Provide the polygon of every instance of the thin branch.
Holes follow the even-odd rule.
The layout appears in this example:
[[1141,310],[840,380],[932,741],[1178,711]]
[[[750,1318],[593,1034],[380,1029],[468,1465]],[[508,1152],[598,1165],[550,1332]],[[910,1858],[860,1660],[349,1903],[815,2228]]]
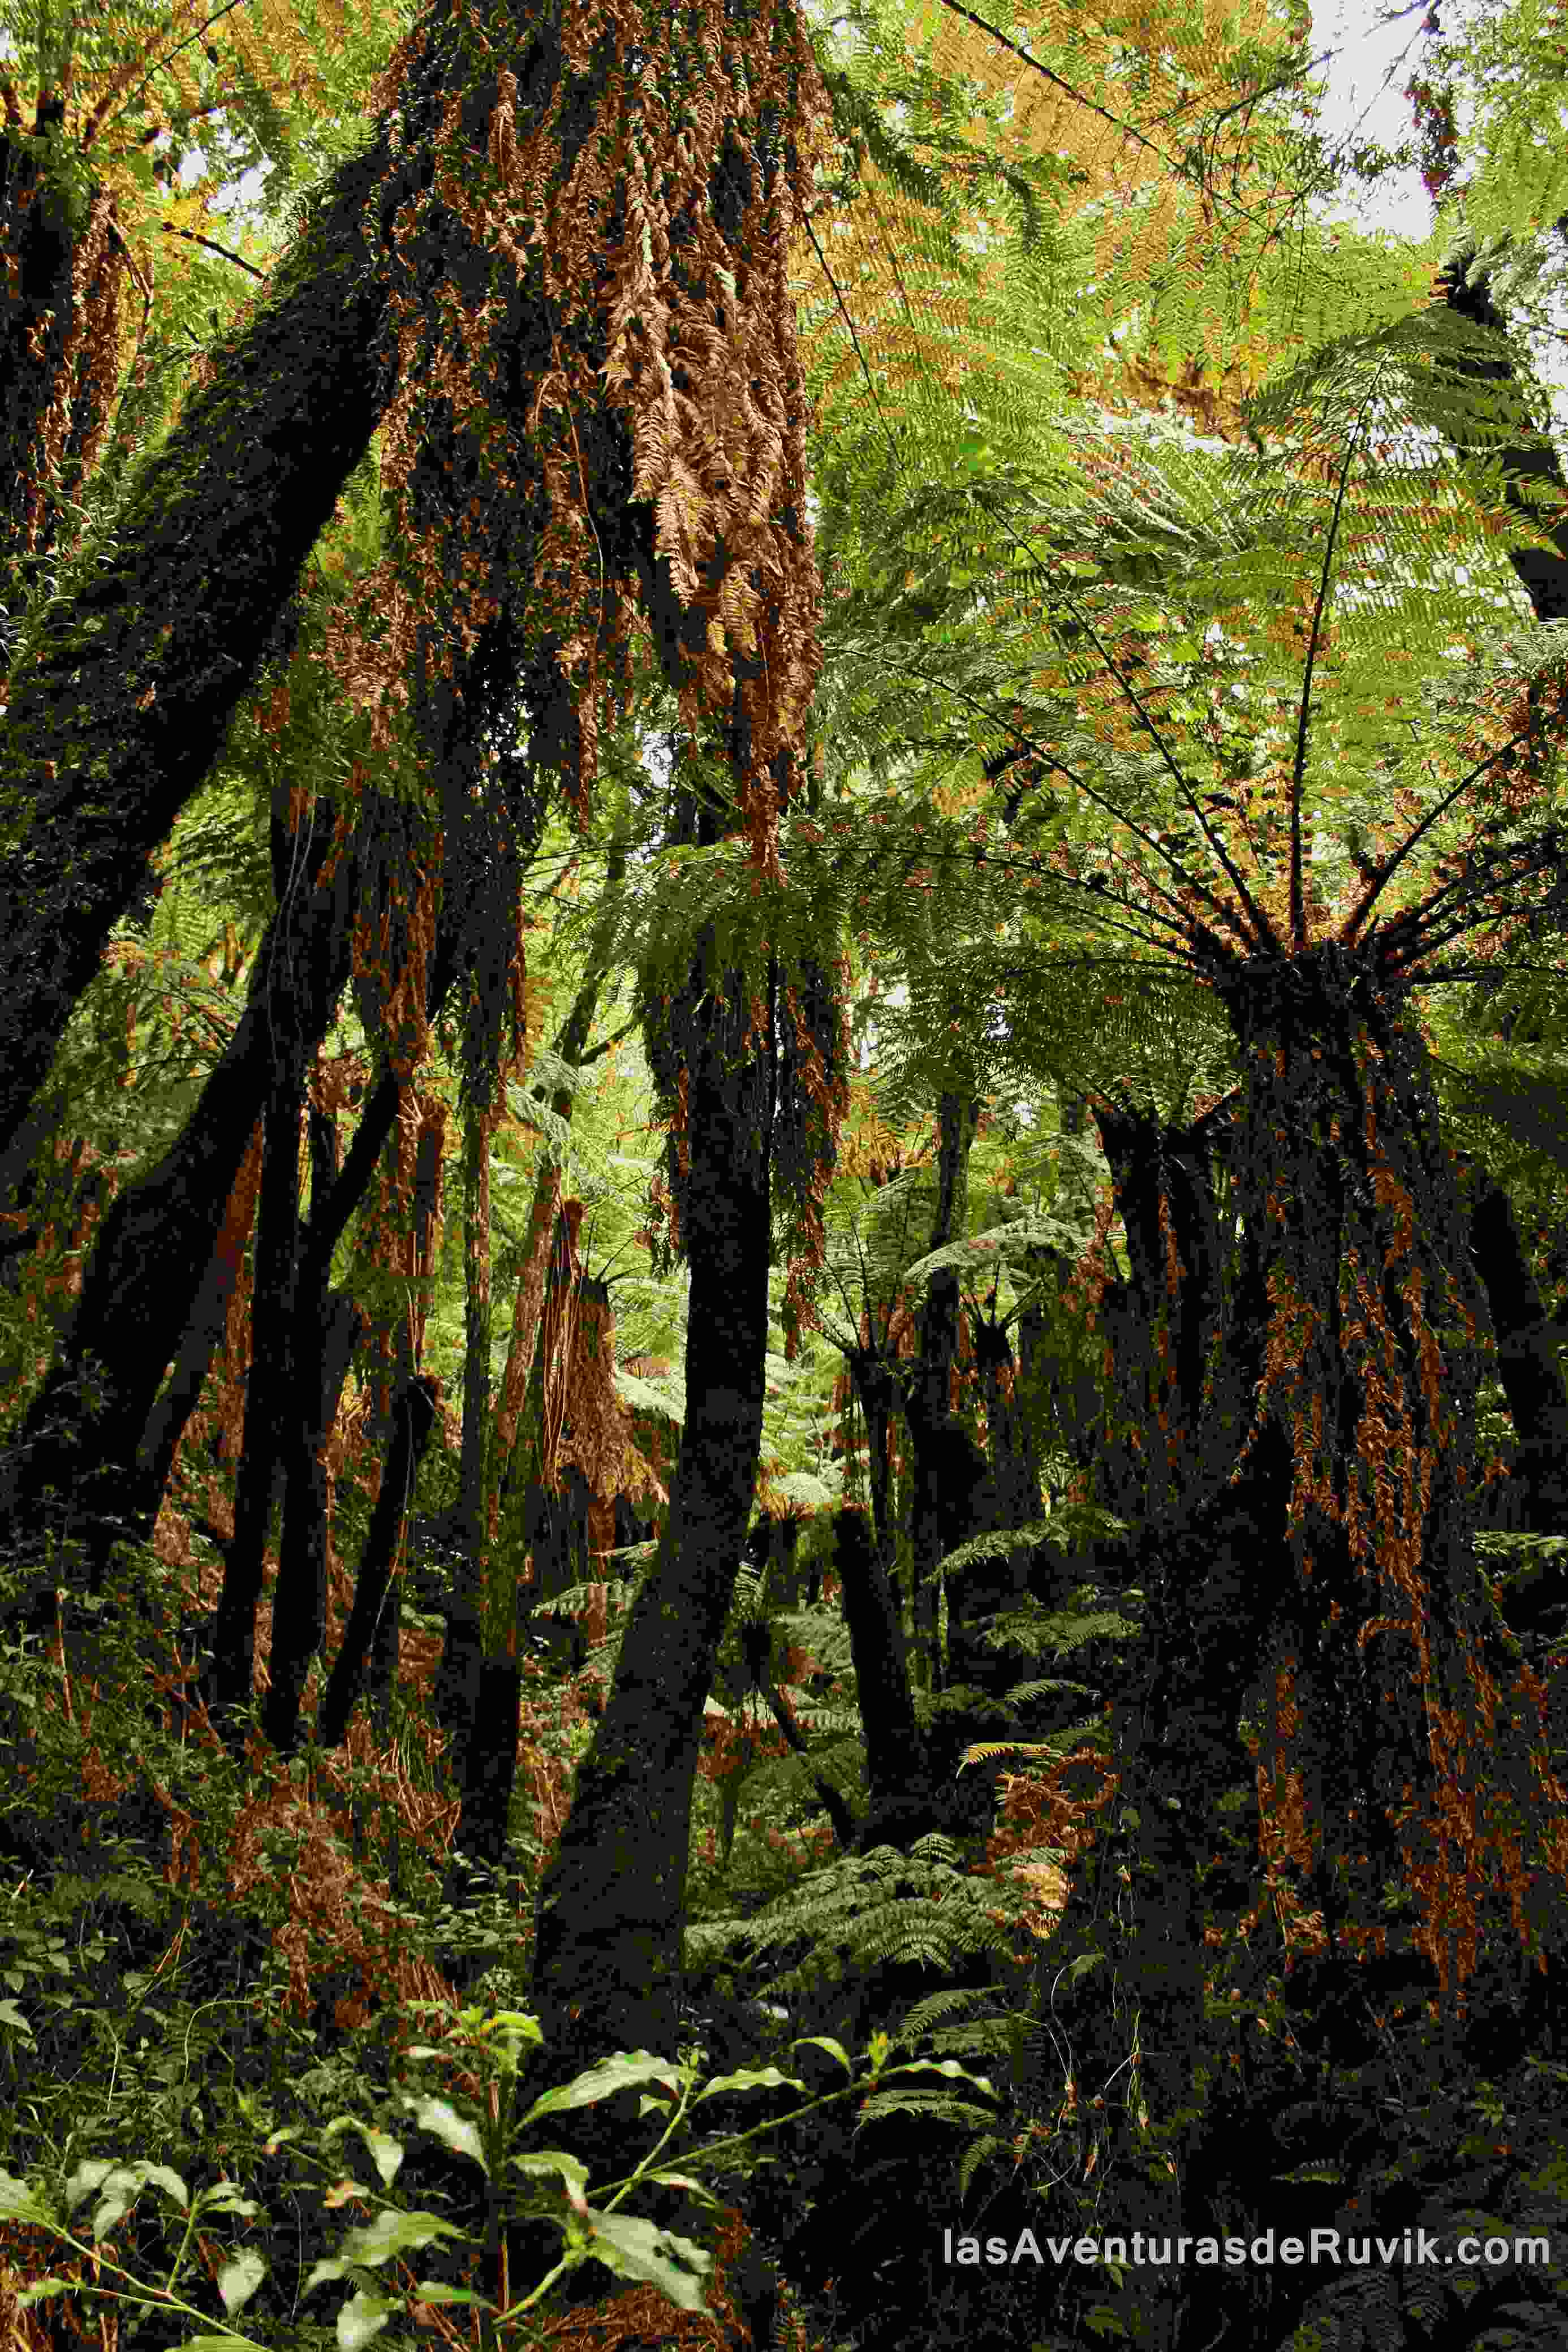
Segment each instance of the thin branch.
[[1489,768],[1532,737],[1533,726],[1511,737],[1463,775],[1404,841],[1396,852],[1375,868],[1363,897],[1352,909],[1339,931],[1340,943],[1346,946],[1355,945],[1356,937],[1377,898],[1426,833],[1442,817],[1464,791]]
[[225,258],[262,282],[266,282],[268,273],[250,263],[242,257],[205,236],[191,230],[176,228],[165,221],[160,225],[163,233],[193,242]]
[[[1003,721],[1010,732],[1053,772],[1061,775],[1091,803],[1100,807],[1143,844],[1170,868],[1179,882],[1203,898],[1222,925],[1237,933],[1244,948],[1251,950],[1256,944],[1242,919],[1194,877],[1156,838],[1117,807],[1115,802],[1089,784],[1075,770],[1055,757],[1009,720]],[[914,668],[911,675],[949,693],[991,719],[996,716],[978,698],[942,678]],[[1160,888],[1150,877],[1144,877],[1152,889]],[[1162,891],[1168,904],[1178,904]]]
[[842,292],[827,263],[809,215],[803,215],[804,224],[843,318],[879,420],[892,449],[896,463],[902,467],[902,460],[896,436],[884,414]]
[[1374,370],[1365,397],[1359,408],[1355,427],[1348,437],[1326,543],[1304,665],[1290,793],[1289,925],[1292,947],[1300,952],[1307,944],[1302,866],[1301,803],[1311,709],[1311,683],[1327,603],[1333,561],[1353,463],[1357,453],[1363,418],[1374,399],[1384,373],[1380,367]]
[[[1275,944],[1272,930],[1263,911],[1256,907],[1217,831],[1211,828],[1193,788],[1128,676],[1124,677],[1090,620],[1085,616],[1070,592],[1064,592],[1064,601],[1087,634],[1114,680],[1130,700],[1144,730],[1151,736],[1189,810],[1230,880],[1256,929],[1256,938],[1247,944],[1259,950]],[[1029,552],[1035,552],[1029,541],[1014,530],[1015,540]],[[1004,528],[1014,530],[1009,518],[1003,514]]]

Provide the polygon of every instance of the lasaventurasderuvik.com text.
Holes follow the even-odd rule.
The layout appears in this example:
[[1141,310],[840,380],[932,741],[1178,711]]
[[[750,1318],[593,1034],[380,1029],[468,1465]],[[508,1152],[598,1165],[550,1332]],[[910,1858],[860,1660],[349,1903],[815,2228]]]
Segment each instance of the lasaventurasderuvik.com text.
[[1143,2232],[1070,2239],[1047,2235],[1042,2243],[1027,2227],[1014,2240],[997,2236],[985,2238],[942,2230],[942,2262],[956,2266],[1014,2264],[1031,2258],[1035,2263],[1127,2266],[1186,2264],[1240,2266],[1247,2263],[1363,2265],[1384,2263],[1499,2266],[1507,2263],[1551,2266],[1550,2242],[1546,2235],[1461,2235],[1446,2252],[1437,2235],[1422,2228],[1388,2237],[1319,2226],[1303,2235],[1279,2235],[1271,2228],[1251,2238]]

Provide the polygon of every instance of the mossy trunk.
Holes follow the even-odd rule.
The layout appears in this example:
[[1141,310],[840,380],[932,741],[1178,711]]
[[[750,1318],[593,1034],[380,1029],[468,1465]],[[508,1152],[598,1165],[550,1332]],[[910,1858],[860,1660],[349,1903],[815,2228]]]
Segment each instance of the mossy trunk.
[[[0,758],[0,806],[5,809],[6,921],[0,934],[0,995],[5,1050],[0,1064],[0,1154],[16,1134],[79,998],[95,974],[111,929],[145,886],[148,858],[211,766],[235,709],[255,679],[310,551],[365,448],[393,385],[380,344],[386,299],[380,232],[397,187],[383,133],[363,155],[342,166],[251,323],[214,350],[167,442],[136,476],[118,513],[113,540],[63,574],[61,591],[14,661]],[[21,1172],[0,1160],[0,1191]]]
[[1365,958],[1331,945],[1221,978],[1247,1072],[1231,1160],[1242,1238],[1233,1331],[1258,1384],[1240,1449],[1216,1415],[1197,1507],[1158,1517],[1148,1531],[1158,1670],[1143,1715],[1144,1738],[1215,1785],[1227,1748],[1259,1794],[1271,1902],[1289,1949],[1345,1952],[1375,1928],[1390,1875],[1421,1888],[1430,1951],[1446,1970],[1459,1958],[1468,1906],[1497,1888],[1506,1857],[1487,1824],[1493,1801],[1540,1809],[1526,1759],[1533,1700],[1515,1691],[1517,1738],[1490,1717],[1507,1680],[1472,1552],[1476,1514],[1475,1407],[1484,1354],[1486,1307],[1466,1245],[1463,1213],[1421,1041]]
[[772,1228],[766,1121],[734,1105],[732,1060],[747,1025],[747,990],[735,974],[695,1003],[688,1111],[690,1167],[683,1234],[690,1265],[687,1350],[687,1413],[660,1551],[631,1607],[612,1694],[577,1776],[571,1811],[541,1889],[532,1999],[549,2039],[551,2072],[571,2071],[574,2059],[618,2048],[674,2051],[691,1799],[707,1698],[750,1518],[763,1424]]
[[[112,205],[96,187],[83,197],[67,190],[59,150],[65,139],[63,101],[51,94],[38,104],[31,134],[16,123],[0,131],[0,583],[5,586],[0,618],[17,624],[22,598],[60,536],[62,519],[76,498],[107,423],[116,383],[118,294],[124,273],[124,254],[112,228]],[[6,632],[0,628],[0,663],[5,659]]]
[[351,1299],[340,1293],[331,1303],[313,1286],[297,1297],[290,1352],[294,1394],[285,1401],[284,1459],[287,1475],[273,1611],[268,1692],[262,1723],[267,1738],[280,1753],[290,1753],[297,1741],[300,1707],[311,1658],[321,1647],[325,1627],[328,1557],[327,1473],[322,1459],[364,1318]]

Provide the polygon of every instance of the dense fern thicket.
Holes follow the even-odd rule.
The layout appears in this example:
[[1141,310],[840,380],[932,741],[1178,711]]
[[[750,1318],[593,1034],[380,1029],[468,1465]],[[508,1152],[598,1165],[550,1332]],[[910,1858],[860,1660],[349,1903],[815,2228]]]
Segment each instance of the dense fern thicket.
[[[1435,206],[1426,241],[1364,235],[1323,204],[1398,160],[1328,136],[1301,8],[988,17],[942,1],[495,8],[10,9],[0,0],[0,791],[6,920],[0,948],[0,2330],[7,2346],[394,2343],[781,2347],[1553,2345],[1563,2337],[1561,1988],[1568,1843],[1563,728],[1568,543],[1548,342],[1563,265],[1556,31],[1526,5],[1411,25],[1411,145]],[[1389,2253],[1256,2252],[1316,2229]]]

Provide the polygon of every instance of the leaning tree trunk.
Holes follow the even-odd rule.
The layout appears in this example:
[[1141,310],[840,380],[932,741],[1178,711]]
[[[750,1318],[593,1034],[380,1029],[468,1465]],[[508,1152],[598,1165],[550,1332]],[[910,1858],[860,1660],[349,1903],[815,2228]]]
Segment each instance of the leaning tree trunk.
[[[0,1154],[13,1139],[114,926],[145,885],[148,858],[211,767],[232,714],[252,682],[307,557],[390,396],[394,375],[378,349],[387,295],[376,249],[393,205],[383,190],[391,161],[383,129],[366,152],[341,168],[310,227],[279,270],[253,324],[209,354],[207,380],[194,391],[165,446],[140,474],[118,514],[113,543],[64,582],[11,670],[8,719],[0,742],[0,788],[29,814],[5,860],[0,986],[5,1051],[0,1075]],[[0,1160],[0,1192],[21,1172]],[[401,168],[412,184],[414,155]]]
[[689,1014],[698,1035],[689,1064],[689,1184],[683,1233],[690,1265],[687,1351],[687,1411],[667,1525],[654,1568],[638,1591],[626,1628],[614,1687],[577,1778],[571,1811],[541,1889],[532,1997],[552,2047],[552,2072],[614,2048],[674,2049],[692,1791],[712,1670],[747,1531],[762,1433],[772,1229],[766,1118],[752,1125],[746,1085],[737,1109],[735,1064],[748,1024],[748,987],[733,972],[712,995],[697,995]]
[[113,203],[100,188],[91,189],[79,227],[70,217],[78,200],[64,183],[64,100],[49,94],[38,103],[30,141],[16,113],[0,131],[0,579],[11,605],[11,582],[20,583],[54,550],[62,522],[101,441],[113,401],[118,362],[118,296],[125,272],[125,253],[113,226]]
[[[37,1542],[51,1490],[68,1504],[71,1521],[89,1523],[100,1507],[138,1540],[150,1536],[177,1431],[194,1407],[212,1349],[184,1343],[197,1322],[216,1344],[221,1337],[235,1266],[222,1242],[234,1186],[271,1081],[272,1039],[281,1027],[296,1026],[312,1048],[327,1032],[349,972],[354,859],[343,858],[331,882],[319,884],[320,857],[307,866],[307,887],[291,889],[270,923],[256,957],[246,1010],[206,1081],[190,1120],[155,1169],[120,1196],[103,1220],[60,1351],[11,1448],[5,1513],[13,1542]],[[156,1415],[161,1383],[173,1359],[174,1383]],[[331,826],[312,828],[324,851]]]

